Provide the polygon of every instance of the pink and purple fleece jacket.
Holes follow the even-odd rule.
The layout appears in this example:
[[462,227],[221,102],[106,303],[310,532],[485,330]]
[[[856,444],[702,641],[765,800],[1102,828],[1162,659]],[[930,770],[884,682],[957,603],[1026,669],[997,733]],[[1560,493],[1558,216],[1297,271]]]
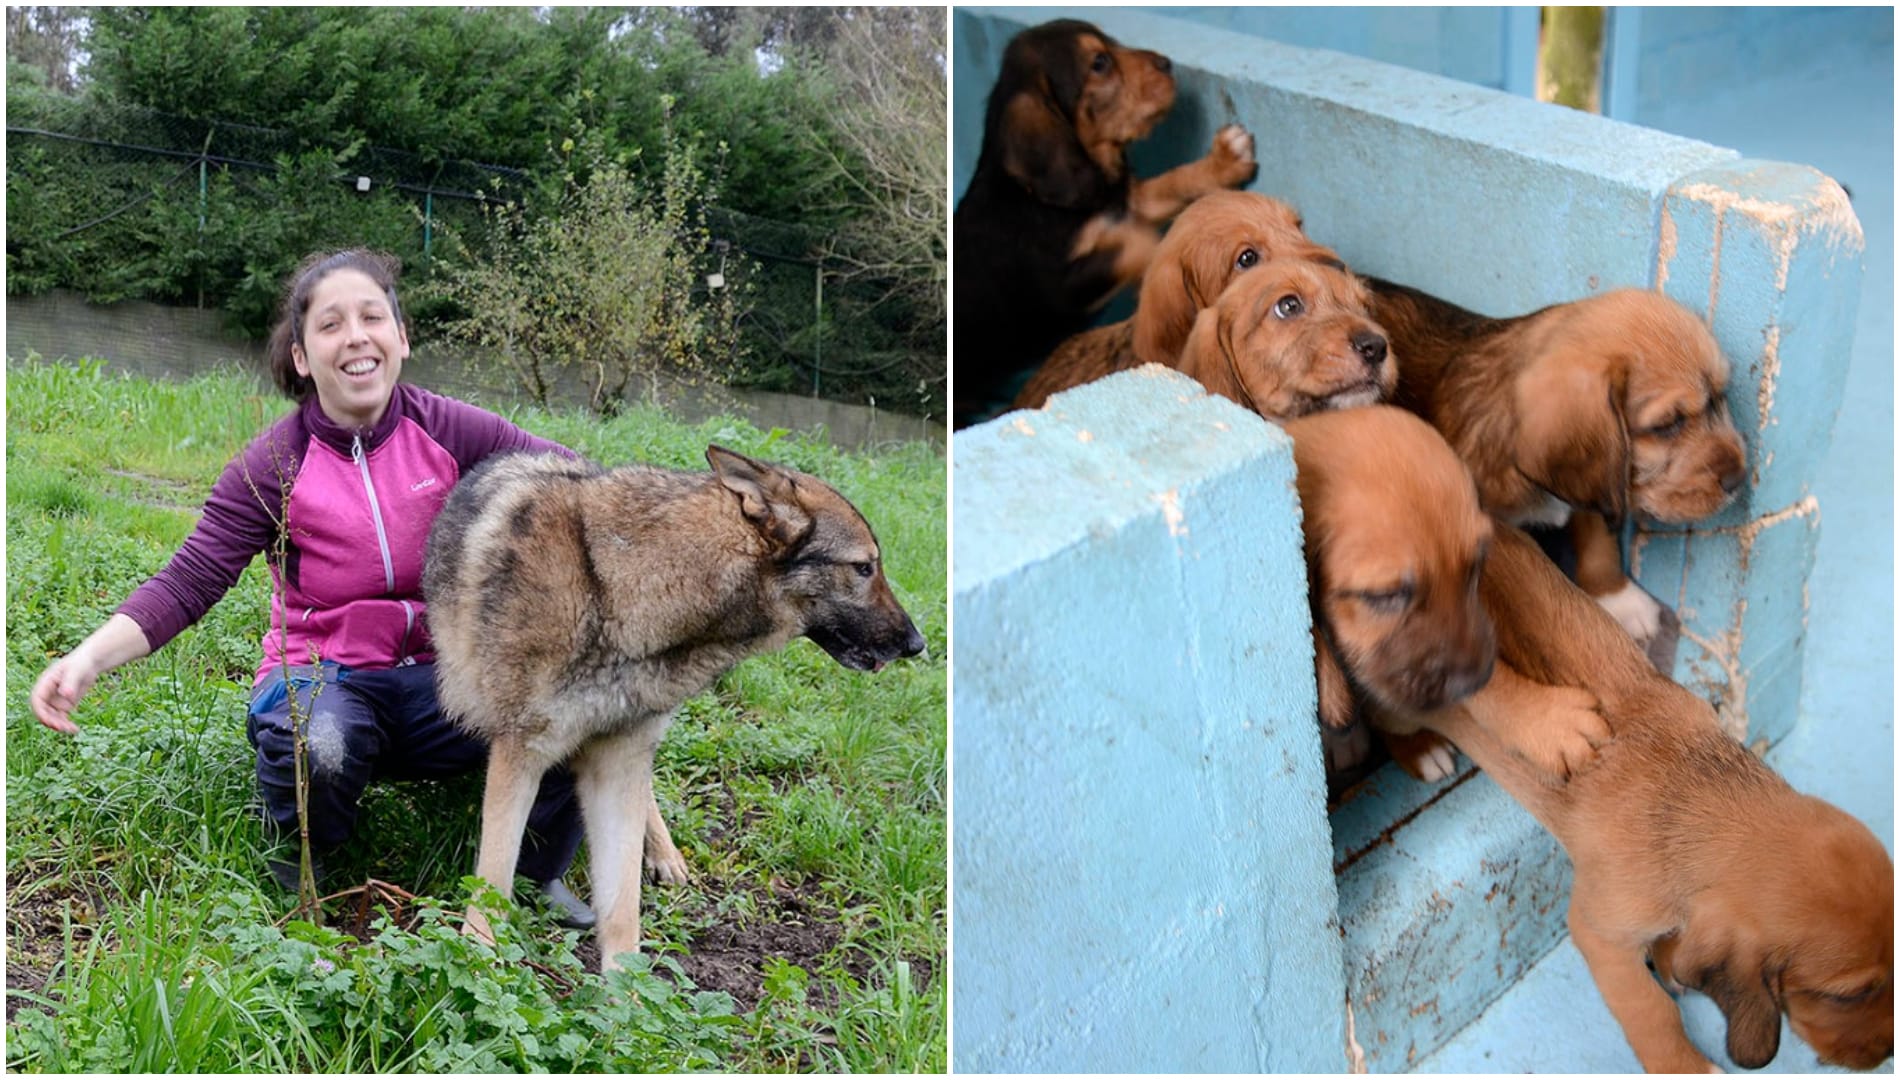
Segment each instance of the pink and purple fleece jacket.
[[139,624],[153,652],[201,617],[233,585],[253,557],[274,547],[280,514],[287,522],[287,539],[256,682],[280,670],[287,651],[291,663],[334,662],[346,668],[387,668],[434,659],[419,584],[428,529],[460,476],[489,455],[507,451],[573,452],[531,435],[490,412],[400,383],[383,418],[370,430],[339,427],[323,413],[314,395],[252,442],[224,471],[212,489],[199,524],[167,566],[133,593],[118,610]]

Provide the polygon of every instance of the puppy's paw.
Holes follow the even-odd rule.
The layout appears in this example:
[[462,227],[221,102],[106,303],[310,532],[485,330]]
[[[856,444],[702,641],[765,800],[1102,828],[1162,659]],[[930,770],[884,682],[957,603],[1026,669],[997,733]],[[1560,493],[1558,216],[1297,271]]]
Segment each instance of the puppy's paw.
[[1514,749],[1553,780],[1564,782],[1595,763],[1599,748],[1610,741],[1613,735],[1611,727],[1599,710],[1597,697],[1587,691],[1571,687],[1549,687],[1537,711],[1526,713],[1522,718],[1522,729]]
[[1257,169],[1254,137],[1238,124],[1229,124],[1218,130],[1213,139],[1208,161],[1212,165],[1218,181],[1222,186],[1233,187],[1246,183],[1254,177]]
[[1629,581],[1616,592],[1596,597],[1597,602],[1616,619],[1638,644],[1646,648],[1660,631],[1662,605],[1633,581]]
[[1406,773],[1423,782],[1436,782],[1452,775],[1455,770],[1455,750],[1449,742],[1433,732],[1421,731],[1404,735],[1380,731],[1386,747],[1392,757]]
[[1371,738],[1367,724],[1357,723],[1339,727],[1321,724],[1322,743],[1329,773],[1343,774],[1364,762],[1370,750]]
[[691,877],[686,862],[676,847],[670,847],[662,851],[653,851],[650,845],[646,855],[646,870],[654,882],[665,885],[680,885],[689,884]]

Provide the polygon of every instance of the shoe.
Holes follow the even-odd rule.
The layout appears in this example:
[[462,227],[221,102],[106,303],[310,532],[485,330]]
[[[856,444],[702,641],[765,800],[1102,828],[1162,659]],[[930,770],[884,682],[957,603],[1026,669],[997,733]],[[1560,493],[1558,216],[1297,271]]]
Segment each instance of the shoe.
[[584,930],[592,929],[597,922],[592,908],[573,893],[559,878],[537,885],[544,902],[556,912],[558,924],[569,929]]
[[[300,879],[300,858],[267,858],[267,868],[273,880],[286,891],[295,894],[298,890]],[[312,871],[318,896],[324,895],[325,867],[321,859],[313,855],[312,860]]]

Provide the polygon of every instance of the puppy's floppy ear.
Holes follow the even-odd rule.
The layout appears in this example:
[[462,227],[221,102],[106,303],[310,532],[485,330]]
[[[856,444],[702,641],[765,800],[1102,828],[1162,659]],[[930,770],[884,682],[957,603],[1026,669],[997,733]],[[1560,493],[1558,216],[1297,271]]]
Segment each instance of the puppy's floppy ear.
[[1057,101],[1046,73],[1037,73],[1033,85],[1018,92],[1004,108],[999,126],[1004,170],[1041,202],[1064,208],[1077,207],[1096,200],[1104,186],[1100,172],[1075,134],[1073,124]]
[[1190,289],[1189,252],[1171,252],[1168,257],[1153,259],[1143,278],[1133,325],[1134,351],[1141,362],[1174,366],[1193,325],[1197,311],[1204,306]]
[[1325,635],[1315,623],[1313,632],[1319,719],[1329,728],[1344,729],[1352,723],[1354,712],[1354,702],[1350,685]]
[[706,457],[721,485],[738,498],[741,514],[778,553],[793,548],[809,534],[813,521],[800,502],[795,481],[789,473],[775,466],[749,458],[714,444],[707,447]]
[[1599,512],[1613,522],[1620,522],[1627,510],[1630,464],[1629,440],[1622,410],[1623,385],[1620,370],[1565,350],[1542,356],[1517,378],[1514,390],[1518,426],[1515,464],[1524,475],[1565,502]]
[[1757,947],[1734,940],[1735,935],[1722,930],[1735,924],[1732,915],[1719,910],[1711,912],[1705,908],[1691,916],[1690,924],[1665,959],[1669,973],[1681,984],[1701,991],[1717,1003],[1727,1022],[1726,1050],[1733,1063],[1748,1069],[1762,1068],[1775,1058],[1779,1047],[1782,1010],[1773,985],[1779,973],[1770,969],[1766,958]]
[[1234,366],[1231,356],[1230,320],[1223,318],[1219,307],[1202,308],[1193,318],[1192,329],[1171,366],[1199,382],[1209,393],[1224,397],[1245,407],[1244,390],[1233,377]]

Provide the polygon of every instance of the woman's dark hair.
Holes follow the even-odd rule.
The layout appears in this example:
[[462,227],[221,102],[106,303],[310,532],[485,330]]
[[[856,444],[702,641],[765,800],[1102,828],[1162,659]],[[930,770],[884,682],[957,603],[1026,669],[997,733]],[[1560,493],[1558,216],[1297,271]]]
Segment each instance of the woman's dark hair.
[[396,279],[400,271],[400,261],[394,256],[361,248],[329,252],[318,252],[305,259],[287,279],[285,294],[267,346],[267,362],[274,383],[285,395],[298,402],[305,400],[314,390],[314,380],[297,372],[292,347],[301,344],[302,326],[309,307],[311,294],[322,280],[337,270],[350,269],[363,273],[378,285],[387,296],[393,318],[408,332],[396,294]]

